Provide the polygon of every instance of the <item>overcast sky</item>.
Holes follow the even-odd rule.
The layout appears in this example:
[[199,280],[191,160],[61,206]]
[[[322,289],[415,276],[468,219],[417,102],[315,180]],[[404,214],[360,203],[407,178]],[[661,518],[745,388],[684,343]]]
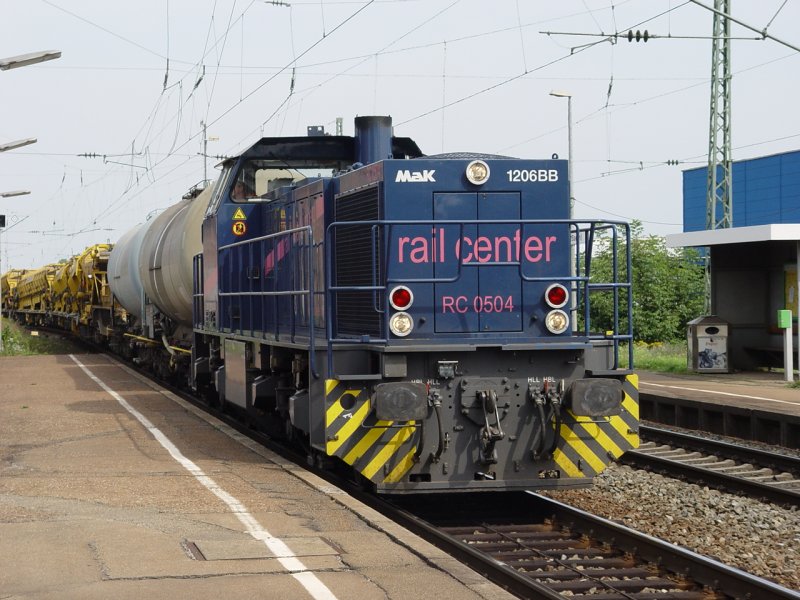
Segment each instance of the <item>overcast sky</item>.
[[[35,267],[67,257],[95,242],[116,241],[129,228],[180,199],[181,195],[204,178],[202,121],[208,124],[208,154],[233,155],[266,135],[305,135],[307,125],[324,125],[330,133],[341,116],[345,135],[352,135],[356,115],[392,115],[396,135],[412,137],[426,154],[469,150],[528,158],[568,157],[567,100],[550,96],[552,89],[572,93],[575,216],[583,218],[640,219],[649,233],[663,235],[682,231],[682,170],[706,164],[708,149],[712,12],[684,0],[289,0],[138,0],[134,3],[102,0],[0,0],[0,58],[51,48],[63,52],[57,61],[0,72],[0,144],[34,136],[39,143],[0,154],[0,192],[24,189],[31,195],[0,199],[0,211],[9,222],[2,235],[2,269]],[[735,161],[800,148],[798,105],[800,58],[793,49],[734,24],[732,28],[732,133]],[[763,0],[731,3],[734,17],[795,46],[800,46],[800,0]],[[648,43],[608,38],[615,33],[626,36],[629,29],[650,32]],[[216,159],[207,160],[208,177],[214,179]]]

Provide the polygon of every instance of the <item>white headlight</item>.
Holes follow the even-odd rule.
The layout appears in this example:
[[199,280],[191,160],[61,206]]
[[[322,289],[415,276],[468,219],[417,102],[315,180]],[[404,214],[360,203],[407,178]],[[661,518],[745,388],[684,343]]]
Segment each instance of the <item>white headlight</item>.
[[481,160],[477,160],[470,162],[466,169],[466,177],[469,182],[475,185],[481,185],[489,179],[490,171],[488,164]]
[[567,330],[569,323],[569,317],[563,310],[553,310],[548,313],[545,319],[545,324],[547,328],[551,333],[558,334],[562,333]]
[[413,319],[407,312],[397,312],[390,318],[389,325],[390,329],[393,334],[399,337],[405,337],[413,330]]

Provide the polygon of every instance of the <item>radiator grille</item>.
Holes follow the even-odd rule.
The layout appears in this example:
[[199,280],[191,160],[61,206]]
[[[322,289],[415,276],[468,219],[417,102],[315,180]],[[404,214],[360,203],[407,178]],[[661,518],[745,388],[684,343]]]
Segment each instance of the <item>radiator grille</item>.
[[[335,233],[336,263],[336,286],[370,286],[382,284],[381,266],[382,262],[382,232],[379,227],[373,236],[372,225],[336,226]],[[348,335],[381,337],[381,310],[383,306],[383,292],[363,291],[343,291],[337,293],[336,300],[337,331],[339,335]],[[377,185],[335,198],[335,218],[337,222],[372,220],[380,220],[379,189]]]

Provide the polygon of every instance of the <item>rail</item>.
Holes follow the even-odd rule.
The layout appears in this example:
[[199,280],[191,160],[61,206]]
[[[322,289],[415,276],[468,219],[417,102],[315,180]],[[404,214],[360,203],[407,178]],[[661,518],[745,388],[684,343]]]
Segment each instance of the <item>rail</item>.
[[640,432],[643,442],[638,449],[628,451],[620,458],[623,463],[639,468],[644,468],[697,483],[758,498],[763,498],[770,502],[796,507],[800,506],[800,457],[792,456],[700,436],[644,425],[640,425]]
[[569,596],[606,599],[655,598],[659,597],[692,600],[709,599],[760,598],[800,600],[800,594],[770,581],[531,491],[486,498],[452,497],[448,503],[432,503],[420,497],[387,502],[380,499],[369,502],[390,518],[408,528],[520,598],[544,598],[556,600]]

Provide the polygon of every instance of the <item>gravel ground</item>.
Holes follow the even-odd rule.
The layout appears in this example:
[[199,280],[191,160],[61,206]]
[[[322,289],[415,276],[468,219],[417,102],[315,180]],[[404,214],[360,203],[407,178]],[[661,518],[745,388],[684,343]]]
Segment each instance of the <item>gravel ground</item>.
[[596,485],[593,489],[550,492],[551,497],[664,540],[687,548],[795,590],[800,590],[800,510],[783,508],[759,501],[718,491],[624,466],[613,465],[596,479]]

